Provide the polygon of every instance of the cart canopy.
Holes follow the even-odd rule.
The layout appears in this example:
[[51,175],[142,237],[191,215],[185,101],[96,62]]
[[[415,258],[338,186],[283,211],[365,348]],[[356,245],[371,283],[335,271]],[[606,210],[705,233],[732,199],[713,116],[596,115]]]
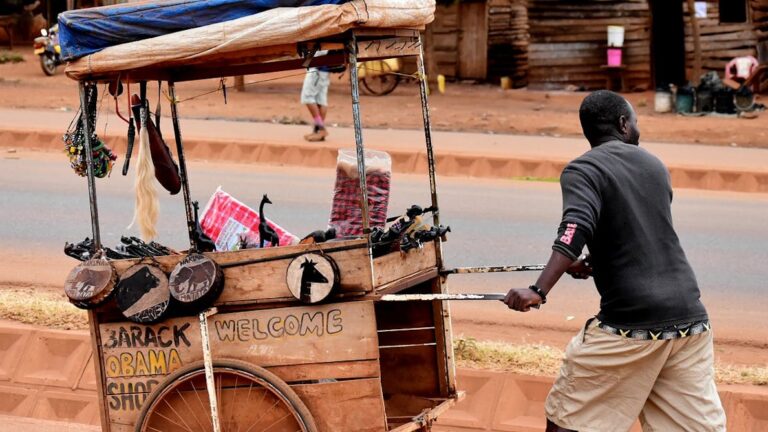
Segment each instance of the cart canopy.
[[294,7],[344,3],[349,0],[168,0],[162,1],[150,0],[109,6],[69,11],[59,15],[59,24],[61,53],[64,60],[68,61],[97,52],[107,47],[140,40],[189,29],[232,20],[259,13],[279,7]]
[[84,79],[139,70],[177,70],[181,68],[243,64],[263,59],[296,54],[296,44],[341,34],[347,31],[360,28],[377,29],[421,29],[434,19],[435,0],[352,0],[345,3],[295,7],[279,7],[244,17],[112,46],[85,56],[69,64],[66,71],[67,75],[74,79]]

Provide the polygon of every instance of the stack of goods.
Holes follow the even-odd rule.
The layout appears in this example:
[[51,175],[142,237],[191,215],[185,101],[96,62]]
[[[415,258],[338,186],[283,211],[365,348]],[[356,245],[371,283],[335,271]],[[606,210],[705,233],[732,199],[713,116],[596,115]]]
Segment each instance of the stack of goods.
[[423,216],[427,213],[435,213],[438,209],[432,206],[425,208],[413,204],[402,216],[388,219],[392,223],[386,230],[375,226],[371,234],[371,242],[373,246],[373,258],[398,250],[403,253],[415,248],[421,248],[424,244],[440,237],[442,241],[446,241],[446,234],[451,231],[450,227],[429,225],[425,221]]
[[[335,228],[336,236],[340,238],[362,236],[363,234],[360,186],[356,154],[354,150],[343,149],[339,151],[337,162],[337,173],[332,207],[329,226]],[[386,222],[390,191],[391,175],[391,159],[388,153],[368,150],[365,153],[365,169],[368,199],[369,219],[371,227],[384,227]]]
[[[154,241],[146,243],[135,237],[128,237],[122,236],[120,245],[113,249],[109,248],[103,248],[104,257],[110,259],[126,259],[179,254],[177,252]],[[95,258],[93,255],[93,241],[86,237],[85,240],[75,244],[65,243],[64,251],[66,255],[81,261],[86,261]]]
[[[90,145],[92,149],[93,167],[94,177],[101,178],[108,176],[117,157],[99,138],[95,133],[98,92],[96,86],[87,86],[86,91],[86,98],[90,115],[88,119],[88,128],[90,132]],[[85,130],[82,115],[82,111],[78,111],[67,131],[62,138],[65,145],[65,150],[70,160],[71,167],[78,175],[83,177],[87,176],[87,154],[85,150]]]
[[[259,226],[261,220],[260,214],[222,190],[218,188],[209,201],[200,220],[200,224],[204,233],[214,241],[217,251],[228,251],[240,249],[241,243],[247,243],[249,247],[259,247],[259,244],[266,245],[261,241]],[[299,239],[265,217],[266,224],[270,227],[270,232],[274,231],[278,239],[277,244],[271,244],[267,241],[269,247],[292,245],[298,243]],[[264,202],[262,200],[262,212]]]

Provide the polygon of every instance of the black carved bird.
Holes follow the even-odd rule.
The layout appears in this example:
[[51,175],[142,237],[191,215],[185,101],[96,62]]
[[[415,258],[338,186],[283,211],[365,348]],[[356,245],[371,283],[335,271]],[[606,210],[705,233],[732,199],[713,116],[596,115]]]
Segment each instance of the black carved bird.
[[260,248],[264,248],[265,241],[268,241],[272,247],[279,246],[279,237],[273,228],[268,225],[264,212],[264,208],[265,204],[272,204],[267,195],[264,193],[259,209],[259,216],[260,220],[259,225]]

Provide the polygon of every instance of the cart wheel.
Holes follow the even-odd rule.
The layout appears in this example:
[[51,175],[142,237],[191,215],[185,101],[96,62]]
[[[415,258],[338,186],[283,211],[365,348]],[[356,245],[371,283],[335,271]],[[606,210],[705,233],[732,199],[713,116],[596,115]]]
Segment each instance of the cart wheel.
[[[214,361],[214,381],[217,395],[219,423],[222,431],[317,432],[317,428],[310,412],[293,390],[277,376],[260,367],[234,360]],[[136,424],[136,432],[208,432],[213,430],[203,362],[196,362],[171,374],[147,399]]]
[[366,73],[362,80],[363,86],[372,94],[378,96],[383,96],[392,92],[398,85],[400,80],[400,76],[392,73],[392,69],[387,62],[384,61],[376,62],[375,63],[381,70],[372,71],[375,73]]

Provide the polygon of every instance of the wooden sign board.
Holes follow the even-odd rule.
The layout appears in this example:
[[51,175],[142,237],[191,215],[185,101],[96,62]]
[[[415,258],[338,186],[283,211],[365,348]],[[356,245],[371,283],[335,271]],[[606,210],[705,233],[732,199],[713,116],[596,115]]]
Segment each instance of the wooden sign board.
[[[285,370],[278,375],[291,374],[286,368],[300,365],[304,372],[295,376],[312,376],[311,369],[316,363],[327,369],[330,363],[344,365],[335,372],[341,374],[337,379],[366,378],[378,380],[378,374],[371,376],[378,368],[372,369],[371,361],[378,363],[378,346],[375,315],[372,302],[347,302],[341,303],[217,314],[209,319],[212,359],[237,359],[259,366]],[[149,393],[169,374],[190,363],[202,360],[199,324],[195,316],[168,320],[160,324],[148,325],[129,323],[102,324],[99,329],[102,343],[100,350],[101,367],[105,376],[105,403],[108,408],[110,424],[133,425]],[[364,376],[353,377],[357,372]]]

